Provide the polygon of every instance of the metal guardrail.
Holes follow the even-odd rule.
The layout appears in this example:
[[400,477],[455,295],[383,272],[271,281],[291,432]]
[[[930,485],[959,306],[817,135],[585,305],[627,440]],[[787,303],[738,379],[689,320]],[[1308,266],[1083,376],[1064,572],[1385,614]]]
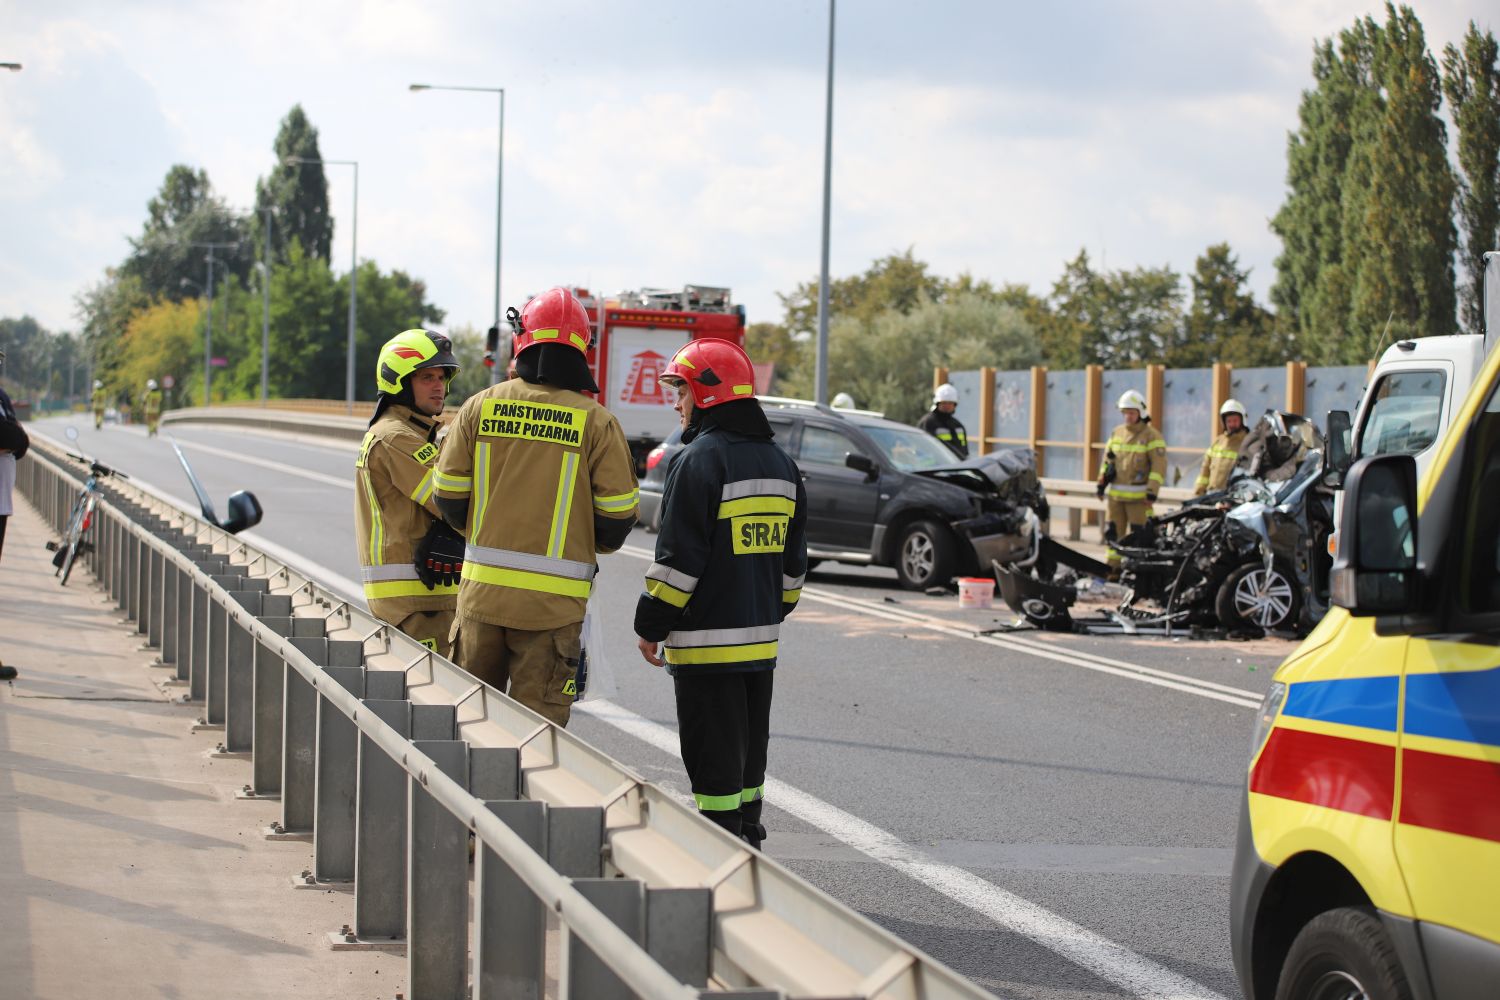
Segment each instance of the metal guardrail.
[[[539,998],[547,981],[548,934],[555,934],[558,997],[682,998],[976,1000],[990,995],[698,816],[691,807],[251,545],[121,481],[110,480],[96,513],[85,563],[174,674],[186,701],[203,703],[205,724],[224,726],[223,753],[251,758],[251,778],[243,798],[280,798],[282,818],[267,831],[268,838],[312,838],[315,866],[294,880],[306,884],[354,883],[354,919],[329,939],[332,947],[406,947],[410,995],[419,998]],[[83,481],[53,442],[37,435],[28,459],[18,464],[18,488],[60,533]],[[472,831],[479,845],[471,879],[467,842]]]

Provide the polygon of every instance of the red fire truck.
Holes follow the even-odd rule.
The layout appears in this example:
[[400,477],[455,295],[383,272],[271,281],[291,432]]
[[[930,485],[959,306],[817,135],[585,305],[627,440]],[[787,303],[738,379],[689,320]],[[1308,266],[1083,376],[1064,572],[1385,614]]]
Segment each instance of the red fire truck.
[[594,345],[587,356],[600,391],[599,402],[613,412],[619,420],[636,461],[638,472],[644,472],[645,455],[677,426],[678,419],[657,380],[679,348],[693,339],[710,338],[728,340],[744,348],[745,316],[743,305],[733,305],[729,288],[688,285],[681,290],[645,289],[602,299],[581,288],[574,289],[595,327]]

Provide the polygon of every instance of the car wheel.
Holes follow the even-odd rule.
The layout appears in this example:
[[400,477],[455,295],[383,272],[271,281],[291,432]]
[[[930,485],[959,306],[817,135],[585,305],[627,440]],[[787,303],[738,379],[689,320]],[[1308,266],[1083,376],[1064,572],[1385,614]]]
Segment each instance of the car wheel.
[[912,524],[903,533],[897,552],[896,568],[901,585],[908,590],[924,590],[930,587],[946,585],[952,579],[956,558],[956,547],[953,537],[947,529],[933,521],[923,520]]
[[1293,626],[1299,609],[1300,597],[1296,584],[1280,563],[1274,563],[1268,571],[1261,562],[1245,564],[1231,572],[1219,589],[1215,604],[1215,612],[1220,624],[1227,627],[1242,624],[1251,625],[1268,630],[1285,629]]
[[1320,914],[1307,924],[1295,938],[1283,968],[1275,996],[1277,1000],[1410,1000],[1412,995],[1393,945],[1375,913],[1367,908],[1340,908]]

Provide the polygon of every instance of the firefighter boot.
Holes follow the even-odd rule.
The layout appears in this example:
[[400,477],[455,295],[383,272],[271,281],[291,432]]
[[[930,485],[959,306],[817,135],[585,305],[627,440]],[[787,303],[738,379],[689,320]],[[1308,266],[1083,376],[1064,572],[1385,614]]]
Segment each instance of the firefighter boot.
[[763,799],[757,799],[753,801],[741,804],[739,811],[741,819],[740,835],[753,849],[760,850],[762,842],[767,838],[766,828],[760,823],[763,805]]
[[742,833],[741,816],[739,809],[729,810],[700,810],[700,815],[720,826],[736,837],[740,837]]

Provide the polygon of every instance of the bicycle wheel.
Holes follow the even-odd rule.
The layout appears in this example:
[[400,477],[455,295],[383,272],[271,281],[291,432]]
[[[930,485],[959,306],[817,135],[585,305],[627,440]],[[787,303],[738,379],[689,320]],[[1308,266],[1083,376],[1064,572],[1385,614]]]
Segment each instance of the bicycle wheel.
[[70,533],[66,555],[61,570],[60,586],[65,586],[68,580],[75,561],[84,543],[82,538],[90,524],[94,503],[93,494],[88,494],[80,499],[81,510],[74,523],[75,527]]

